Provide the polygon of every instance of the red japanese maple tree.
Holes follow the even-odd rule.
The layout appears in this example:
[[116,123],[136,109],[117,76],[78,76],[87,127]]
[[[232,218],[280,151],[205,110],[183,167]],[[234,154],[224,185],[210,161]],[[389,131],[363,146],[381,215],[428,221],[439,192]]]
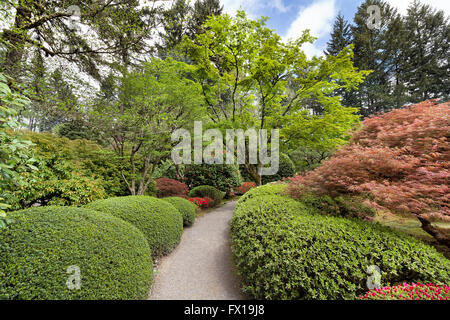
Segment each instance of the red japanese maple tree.
[[432,225],[431,218],[450,221],[450,147],[449,142],[450,130],[450,103],[441,103],[431,100],[365,119],[361,129],[354,134],[349,145],[340,150],[320,167],[304,176],[292,179],[289,190],[294,197],[299,197],[306,187],[320,194],[327,194],[333,196],[341,194],[351,194],[366,195],[377,204],[394,212],[405,212],[416,216],[420,221],[423,229],[442,244],[450,248],[450,239],[444,230]]

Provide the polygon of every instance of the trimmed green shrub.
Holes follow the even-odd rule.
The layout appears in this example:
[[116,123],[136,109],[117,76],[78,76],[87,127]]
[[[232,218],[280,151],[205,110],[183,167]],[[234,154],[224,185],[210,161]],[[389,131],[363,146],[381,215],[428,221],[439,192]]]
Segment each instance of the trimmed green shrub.
[[[268,183],[273,182],[279,181],[285,178],[291,177],[295,175],[295,166],[291,159],[286,154],[280,153],[279,158],[279,169],[277,173],[273,175],[265,176],[261,176],[261,182],[263,185]],[[247,171],[245,165],[240,165],[239,168],[242,178],[246,181],[252,181],[257,182],[253,178]],[[265,166],[271,166],[269,164]]]
[[257,299],[354,299],[366,292],[367,271],[369,266],[376,265],[381,269],[381,286],[393,285],[405,282],[413,282],[445,284],[450,282],[450,261],[432,247],[412,237],[379,225],[357,220],[306,213],[307,209],[302,203],[280,196],[268,196],[250,199],[236,208],[231,223],[232,249],[238,272],[243,278],[243,290]]
[[188,200],[185,199],[180,197],[169,197],[162,199],[172,204],[181,213],[183,217],[183,222],[184,226],[189,226],[193,224],[195,220],[196,210],[195,205]]
[[208,197],[214,200],[214,207],[220,204],[224,197],[224,193],[212,186],[204,185],[201,186],[198,186],[194,188],[189,192],[188,196],[193,198],[196,197],[204,198]]
[[[257,197],[274,195],[283,196],[287,189],[287,185],[283,184],[278,184],[272,183],[274,184],[269,184],[250,189],[248,192],[247,192],[238,200],[237,205],[238,206],[250,199]],[[285,196],[289,198],[287,195]]]
[[221,164],[208,164],[198,164],[186,165],[184,173],[184,181],[190,189],[200,186],[206,185],[214,187],[222,192],[229,193],[234,187],[241,186],[243,182],[237,165]]
[[262,178],[262,184],[267,184],[267,183],[279,181],[285,178],[291,177],[295,175],[295,166],[293,162],[289,157],[288,155],[281,153],[280,152],[279,159],[279,168],[278,172],[274,175],[264,176],[260,177]]
[[168,253],[177,245],[180,240],[183,228],[183,219],[181,213],[172,205],[160,199],[147,196],[129,196],[125,197],[118,197],[101,200],[96,201],[87,205],[87,208],[111,214],[133,224],[136,227],[145,235],[151,248],[152,254],[155,257]]
[[364,203],[364,199],[356,196],[344,195],[333,198],[327,195],[317,195],[311,192],[304,192],[298,200],[310,208],[310,210],[320,214],[336,216],[347,217],[367,218],[374,217],[376,213],[376,210]]
[[[146,297],[153,278],[153,269],[150,249],[146,240],[142,233],[130,224],[113,216],[86,209],[70,207],[54,207],[50,206],[29,209],[8,213],[9,224],[0,230],[0,299],[122,299],[142,299]],[[67,269],[71,266],[79,267],[81,279],[81,288],[69,290],[66,283],[75,272]]]

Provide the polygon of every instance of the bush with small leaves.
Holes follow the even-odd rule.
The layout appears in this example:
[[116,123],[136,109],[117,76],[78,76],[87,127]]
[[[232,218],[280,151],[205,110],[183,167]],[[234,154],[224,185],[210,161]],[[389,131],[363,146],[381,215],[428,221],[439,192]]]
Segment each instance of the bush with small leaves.
[[[8,225],[0,230],[0,299],[36,300],[61,299],[146,299],[153,277],[153,269],[150,248],[143,234],[131,224],[111,215],[81,208],[47,206],[8,213]],[[79,268],[81,281],[79,290],[75,289],[70,290],[67,283],[77,270],[75,268]],[[72,279],[72,284],[76,284],[76,279]],[[70,266],[76,266],[71,271]]]
[[185,198],[187,195],[189,190],[185,184],[176,180],[167,178],[160,178],[155,180],[156,182],[157,193],[156,193],[158,198],[173,197],[181,197]]
[[215,206],[219,205],[224,197],[224,193],[214,187],[205,185],[201,186],[199,186],[192,189],[189,193],[189,197],[199,197],[203,198],[208,197],[214,200],[214,206]]
[[415,238],[379,225],[355,219],[309,214],[305,205],[292,199],[278,196],[254,197],[236,207],[231,223],[232,250],[238,272],[243,278],[243,290],[257,299],[328,299],[332,300],[349,299],[356,299],[367,291],[366,287],[368,266],[377,265],[381,271],[381,285],[387,286],[405,282],[415,282],[445,284],[450,283],[450,261],[432,247]]
[[152,255],[155,257],[168,253],[177,245],[180,240],[183,228],[183,218],[181,213],[171,204],[157,198],[146,196],[129,196],[125,197],[118,197],[95,201],[85,206],[87,208],[107,213],[120,218],[130,223],[139,229],[146,237],[152,251]]
[[194,204],[190,202],[190,201],[180,197],[168,197],[163,199],[164,201],[168,202],[178,209],[178,211],[182,214],[183,218],[183,222],[184,226],[189,226],[193,224],[195,220],[196,209]]

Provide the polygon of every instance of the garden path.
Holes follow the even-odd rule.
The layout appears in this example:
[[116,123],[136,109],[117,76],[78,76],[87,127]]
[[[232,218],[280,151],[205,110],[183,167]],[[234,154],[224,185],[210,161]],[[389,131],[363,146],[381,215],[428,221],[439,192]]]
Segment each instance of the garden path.
[[159,261],[153,286],[149,295],[150,300],[230,300],[245,299],[240,290],[238,280],[234,272],[231,259],[229,225],[236,202],[232,201],[196,219],[193,226],[185,228],[180,243],[173,252]]

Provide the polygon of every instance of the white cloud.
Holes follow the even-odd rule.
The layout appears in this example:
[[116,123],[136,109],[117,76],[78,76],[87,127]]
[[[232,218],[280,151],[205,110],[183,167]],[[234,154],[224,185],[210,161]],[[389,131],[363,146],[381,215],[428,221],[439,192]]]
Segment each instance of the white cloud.
[[[430,5],[430,6],[440,10],[442,10],[448,15],[450,15],[450,1],[448,0],[421,0],[421,3]],[[388,0],[387,2],[392,6],[397,8],[400,14],[404,15],[407,13],[407,9],[409,6],[413,1],[414,0]]]
[[284,4],[284,0],[221,0],[221,2],[224,6],[224,10],[225,12],[233,15],[241,8],[246,11],[249,16],[253,18],[259,18],[261,15],[261,10],[269,8],[273,8],[277,10],[282,13],[287,12],[289,8]]
[[[296,19],[291,25],[286,33],[285,38],[286,40],[291,39],[295,39],[299,37],[305,29],[309,29],[312,36],[318,37],[318,41],[328,39],[330,33],[332,28],[333,21],[337,13],[336,0],[321,0],[311,4],[310,6],[301,8]],[[322,55],[324,48],[320,47],[316,44],[305,44],[303,47],[305,53],[308,57],[312,57],[314,55]]]

